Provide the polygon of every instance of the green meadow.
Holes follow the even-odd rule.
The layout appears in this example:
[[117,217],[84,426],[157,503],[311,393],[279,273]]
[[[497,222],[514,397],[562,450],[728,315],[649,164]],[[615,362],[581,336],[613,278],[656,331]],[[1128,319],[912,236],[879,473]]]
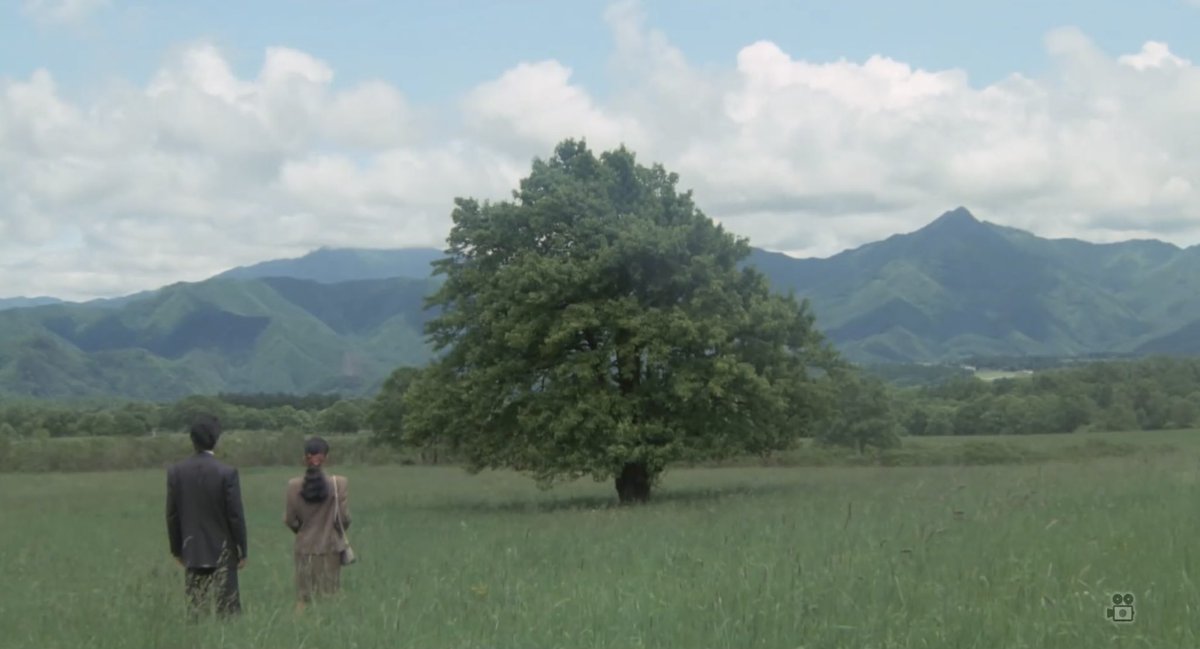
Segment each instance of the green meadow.
[[[189,626],[184,615],[181,571],[168,556],[163,520],[164,471],[0,474],[0,569],[0,646],[7,648],[519,648],[754,647],[955,648],[1200,647],[1200,482],[1200,431],[1040,437],[1005,441],[1043,452],[1052,460],[971,466],[754,466],[677,468],[667,473],[648,506],[616,507],[612,484],[583,480],[543,492],[517,473],[487,472],[472,476],[454,467],[354,465],[335,468],[351,478],[352,538],[361,561],[343,572],[344,593],[298,617],[293,613],[290,534],[282,524],[283,484],[295,471],[285,468],[242,468],[252,556],[241,576],[244,616],[229,622]],[[1127,625],[1105,620],[1112,592],[1134,593],[1135,620]],[[1077,453],[1083,436],[1128,451],[1118,457]],[[910,440],[915,448],[938,449],[962,440]]]

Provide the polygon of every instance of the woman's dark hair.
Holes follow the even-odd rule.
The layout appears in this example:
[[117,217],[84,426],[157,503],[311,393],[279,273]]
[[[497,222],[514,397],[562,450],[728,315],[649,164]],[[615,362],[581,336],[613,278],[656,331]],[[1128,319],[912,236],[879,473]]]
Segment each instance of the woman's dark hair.
[[304,448],[305,455],[327,454],[329,450],[329,445],[322,437],[312,437],[306,441]]
[[[317,503],[324,502],[329,496],[327,483],[323,472],[319,466],[310,465],[307,469],[304,477],[300,495],[307,503]],[[319,437],[313,437],[306,441],[304,448],[306,456],[328,454],[329,446],[325,440]]]

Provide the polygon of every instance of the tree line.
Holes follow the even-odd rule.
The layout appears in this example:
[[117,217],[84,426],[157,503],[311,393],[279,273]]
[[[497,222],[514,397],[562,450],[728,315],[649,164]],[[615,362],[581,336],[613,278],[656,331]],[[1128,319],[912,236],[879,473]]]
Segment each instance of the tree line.
[[354,433],[365,429],[370,400],[346,398],[335,395],[231,394],[198,395],[167,403],[130,402],[114,403],[83,402],[79,403],[27,400],[0,401],[0,439],[99,436],[148,436],[160,433],[172,433],[184,431],[198,413],[212,413],[220,418],[225,429],[232,430],[290,431],[318,433]]
[[[903,436],[993,435],[1200,428],[1200,359],[1156,357],[1137,360],[1101,361],[1037,372],[1026,377],[982,380],[973,376],[957,376],[937,384],[913,388],[886,382],[865,371],[847,375],[840,384],[825,420],[814,422],[800,434],[831,444],[862,448],[892,446]],[[191,396],[174,402],[76,403],[30,400],[0,401],[0,437],[14,439],[26,437],[139,436],[183,431],[197,412],[216,412],[227,429],[327,433],[374,431],[383,438],[396,437],[403,426],[403,396],[419,372],[417,368],[398,368],[378,395],[366,400],[335,395],[227,394]]]
[[932,386],[893,390],[893,415],[908,435],[983,435],[1179,429],[1200,427],[1200,358],[1151,357],[1137,360],[1097,361],[1033,373],[1029,376],[986,381],[973,377],[957,378]]

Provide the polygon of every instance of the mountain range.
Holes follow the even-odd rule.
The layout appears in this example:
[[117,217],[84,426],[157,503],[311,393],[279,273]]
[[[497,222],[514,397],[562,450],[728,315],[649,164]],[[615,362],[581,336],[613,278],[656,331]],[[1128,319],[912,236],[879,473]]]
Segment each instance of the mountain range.
[[[236,392],[334,392],[370,395],[396,365],[426,363],[431,353],[420,332],[429,317],[422,300],[436,285],[429,264],[443,253],[431,248],[391,250],[321,249],[304,256],[236,268],[202,282],[177,284],[121,298],[74,304],[44,297],[0,300],[0,395],[52,398],[97,397],[169,400],[193,393]],[[1097,245],[1073,239],[1044,239],[1027,232],[980,221],[960,207],[915,232],[901,234],[826,258],[799,259],[755,248],[747,262],[764,272],[774,288],[810,300],[820,328],[850,360],[862,363],[953,363],[972,356],[1074,357],[1101,354],[1200,354],[1200,251],[1151,240]]]
[[203,282],[175,284],[126,301],[77,304],[62,303],[0,311],[0,394],[48,398],[68,398],[102,396],[149,400],[167,400],[197,393],[238,392],[334,392],[361,394],[373,392],[396,366],[422,364],[430,358],[421,330],[430,314],[423,310],[424,297],[435,287],[431,279],[397,277],[324,283],[295,277],[248,277],[241,279],[218,277]]
[[22,297],[0,298],[0,311],[9,309],[60,303],[63,301],[61,299],[45,296],[37,297]]
[[979,221],[964,208],[957,208],[916,232],[898,235],[823,259],[798,259],[757,250],[750,260],[781,290],[791,290],[811,300],[819,326],[849,358],[861,362],[937,362],[975,356],[1078,356],[1102,354],[1190,354],[1200,351],[1200,339],[1189,334],[1200,331],[1200,247],[1182,248],[1158,241],[1138,240],[1098,245],[1073,239],[1044,239],[1024,231]]

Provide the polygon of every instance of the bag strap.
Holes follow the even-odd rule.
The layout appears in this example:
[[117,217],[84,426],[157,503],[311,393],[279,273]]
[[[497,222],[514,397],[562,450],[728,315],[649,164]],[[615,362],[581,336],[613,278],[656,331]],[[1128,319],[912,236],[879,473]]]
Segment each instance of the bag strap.
[[340,499],[338,495],[337,476],[335,475],[330,477],[333,484],[335,512],[335,529],[339,527],[343,537],[347,544],[349,544],[348,534],[347,533],[340,515],[340,508],[339,503]]

